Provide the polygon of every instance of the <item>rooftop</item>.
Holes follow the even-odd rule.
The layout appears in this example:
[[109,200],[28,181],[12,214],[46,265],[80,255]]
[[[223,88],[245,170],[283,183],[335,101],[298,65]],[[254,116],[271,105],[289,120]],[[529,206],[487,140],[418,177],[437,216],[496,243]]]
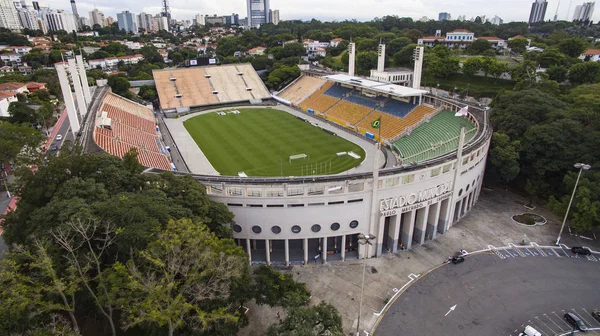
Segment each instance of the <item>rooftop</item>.
[[386,94],[390,94],[394,96],[402,97],[419,96],[428,93],[428,91],[413,88],[400,85],[384,83],[379,82],[359,77],[351,76],[344,74],[337,74],[323,77],[328,80],[340,83],[347,84],[368,89]]
[[600,55],[600,49],[589,49],[584,52],[584,55]]

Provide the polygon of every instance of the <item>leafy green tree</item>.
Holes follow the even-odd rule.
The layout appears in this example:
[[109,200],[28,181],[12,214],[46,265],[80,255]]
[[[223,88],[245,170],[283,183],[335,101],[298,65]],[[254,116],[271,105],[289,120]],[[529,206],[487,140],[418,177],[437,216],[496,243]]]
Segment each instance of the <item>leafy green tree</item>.
[[36,112],[32,108],[28,107],[26,103],[21,101],[11,102],[8,109],[9,116],[10,114],[9,121],[12,123],[16,124],[20,123],[32,125],[36,123],[37,119]]
[[[600,176],[597,172],[591,171],[583,173],[580,180],[574,201],[569,214],[569,217],[574,228],[581,231],[587,231],[595,227],[600,226],[600,186],[594,182],[600,180]],[[562,197],[558,198],[551,196],[547,205],[557,216],[564,217],[571,196],[570,192],[574,187],[578,172],[569,172],[564,178],[563,182],[565,193]]]
[[130,93],[129,89],[131,86],[128,79],[122,75],[113,75],[108,77],[108,84],[111,88],[113,92],[117,94],[127,98],[131,97],[131,91]]
[[516,38],[518,39],[514,39],[508,40],[508,46],[513,52],[517,53],[522,54],[525,52],[529,42],[527,39],[521,38]]
[[487,169],[491,172],[492,176],[498,176],[502,182],[506,183],[516,178],[520,172],[519,161],[520,141],[512,141],[508,135],[499,132],[495,132],[492,137],[492,141],[489,153],[490,164]]
[[481,58],[477,57],[472,57],[465,60],[461,69],[463,74],[467,75],[468,76],[472,76],[482,69],[482,62]]
[[360,75],[368,75],[370,72],[370,70],[376,68],[377,64],[377,52],[373,51],[363,51],[358,53],[356,57],[356,73]]
[[25,156],[27,162],[32,162],[37,158],[40,145],[43,138],[41,134],[36,130],[23,124],[13,124],[8,122],[0,121],[0,162],[21,161],[16,159],[20,156]]
[[155,87],[148,85],[142,85],[139,92],[139,96],[148,101],[154,101],[156,98],[157,94],[155,88]]
[[492,46],[490,42],[484,39],[477,39],[468,47],[468,51],[472,53],[473,54],[482,54],[486,51],[492,49]]
[[282,65],[271,71],[265,84],[270,88],[278,89],[282,87],[284,83],[288,83],[292,80],[300,76],[300,69],[296,66],[292,66]]
[[310,293],[307,289],[305,284],[294,281],[292,276],[288,274],[283,274],[275,270],[271,266],[262,265],[254,271],[254,282],[255,299],[257,304],[267,304],[272,307],[274,306],[291,307],[298,307],[306,304],[310,297]]
[[600,64],[596,62],[586,62],[582,63],[576,64],[570,68],[568,77],[570,82],[574,84],[591,84],[600,82]]
[[198,332],[223,323],[237,323],[240,317],[237,307],[231,305],[231,287],[235,279],[243,277],[248,271],[247,256],[231,239],[218,239],[202,222],[193,222],[187,218],[175,221],[170,221],[164,229],[156,235],[156,239],[124,265],[120,263],[115,264],[110,278],[113,282],[113,294],[119,299],[125,329],[135,326],[155,325],[168,328],[168,335],[173,335],[175,331],[183,328]]
[[397,66],[413,66],[414,62],[413,57],[415,48],[419,46],[420,45],[415,44],[411,44],[404,47],[398,52],[393,55],[393,57],[394,61]]
[[338,336],[343,336],[342,320],[336,308],[330,304],[322,302],[319,305],[311,307],[300,307],[291,309],[285,318],[281,323],[273,325],[267,330],[266,336],[319,336],[323,335]]
[[179,52],[171,52],[169,55],[169,57],[173,62],[176,65],[182,63],[184,59],[183,55]]
[[562,52],[555,48],[547,48],[539,55],[538,60],[541,67],[545,68],[549,68],[555,66],[562,66],[566,65],[568,61],[566,57]]
[[405,47],[411,44],[412,44],[412,40],[406,37],[398,37],[400,38],[395,38],[389,41],[386,45],[386,56],[391,57],[398,52],[399,52]]
[[567,80],[568,76],[568,73],[569,69],[565,66],[550,66],[546,71],[550,79],[558,82],[561,83]]
[[586,50],[587,46],[586,42],[580,38],[575,37],[561,40],[558,46],[561,52],[570,57],[574,58],[578,57]]
[[438,78],[443,78],[447,77],[452,74],[458,72],[460,68],[460,59],[451,56],[451,52],[448,48],[444,46],[438,45],[426,53],[425,58],[425,71],[432,76]]
[[291,57],[296,56],[302,56],[306,54],[306,50],[303,44],[299,43],[287,43],[282,49],[282,51],[280,59],[283,58]]

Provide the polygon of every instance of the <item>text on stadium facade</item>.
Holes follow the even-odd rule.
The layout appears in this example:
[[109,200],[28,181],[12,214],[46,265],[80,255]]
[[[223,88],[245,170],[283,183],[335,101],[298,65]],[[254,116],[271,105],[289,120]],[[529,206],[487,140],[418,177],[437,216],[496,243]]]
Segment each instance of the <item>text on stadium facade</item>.
[[444,194],[451,189],[451,182],[446,182],[436,186],[420,191],[417,193],[412,193],[408,195],[393,197],[380,200],[380,211],[382,212],[394,209],[401,208],[408,205],[412,205],[418,203],[424,202],[436,197],[440,196]]

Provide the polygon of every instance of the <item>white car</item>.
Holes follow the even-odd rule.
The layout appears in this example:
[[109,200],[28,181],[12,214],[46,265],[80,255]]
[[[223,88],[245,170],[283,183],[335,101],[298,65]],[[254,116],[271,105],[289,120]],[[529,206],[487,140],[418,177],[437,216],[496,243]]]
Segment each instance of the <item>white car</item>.
[[55,139],[58,141],[62,140],[63,136],[60,134],[58,134]]

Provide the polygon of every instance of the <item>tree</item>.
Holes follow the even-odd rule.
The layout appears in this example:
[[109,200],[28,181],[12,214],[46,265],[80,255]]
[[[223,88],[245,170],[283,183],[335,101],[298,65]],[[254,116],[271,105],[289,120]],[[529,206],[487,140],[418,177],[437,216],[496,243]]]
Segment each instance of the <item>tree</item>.
[[425,54],[425,68],[427,73],[434,77],[439,78],[444,78],[450,75],[450,74],[458,72],[460,68],[460,59],[451,56],[451,52],[448,48],[444,46],[438,45]]
[[21,101],[11,102],[8,109],[9,116],[10,114],[9,121],[12,123],[17,124],[19,123],[33,125],[37,122],[37,117],[35,112],[32,108],[28,107],[26,103]]
[[461,69],[463,74],[464,74],[468,76],[472,76],[481,70],[482,64],[481,58],[477,57],[472,57],[465,60]]
[[399,52],[405,47],[411,44],[412,44],[412,40],[406,37],[398,37],[400,38],[395,38],[390,41],[386,44],[386,56],[391,57],[398,52]]
[[291,309],[285,318],[281,323],[270,326],[266,334],[268,336],[319,336],[323,335],[338,336],[343,336],[342,320],[336,308],[330,304],[322,302],[318,305],[313,307],[300,307]]
[[[600,201],[599,197],[600,189],[596,181],[600,180],[600,175],[596,172],[589,171],[583,174],[580,180],[574,201],[569,213],[569,217],[574,228],[584,232],[596,227],[600,226]],[[564,194],[559,198],[551,196],[547,205],[557,216],[564,217],[571,195],[573,189],[577,178],[578,172],[570,172],[563,178]]]
[[497,62],[493,62],[489,68],[487,68],[490,75],[491,74],[496,79],[500,77],[509,71],[509,67],[507,63],[496,61]]
[[492,46],[490,42],[484,39],[479,38],[481,39],[477,39],[469,46],[468,51],[469,51],[474,54],[482,54],[486,51],[492,49]]
[[272,307],[274,306],[291,307],[298,307],[307,303],[310,297],[310,293],[306,288],[306,284],[295,282],[290,274],[283,274],[273,269],[269,266],[264,265],[257,268],[254,272],[254,283],[255,299],[257,304],[267,304]]
[[283,58],[291,57],[296,56],[302,56],[306,54],[306,50],[303,44],[299,43],[287,43],[282,49],[282,51],[280,59]]
[[600,64],[596,62],[586,62],[582,63],[576,64],[570,68],[568,77],[570,82],[574,84],[591,84],[600,82]]
[[364,52],[358,52],[356,59],[356,70],[357,74],[362,75],[366,75],[370,73],[370,70],[376,68],[378,56],[376,51],[366,51]]
[[169,222],[164,230],[158,233],[155,240],[145,249],[136,254],[126,265],[115,263],[111,277],[115,288],[120,285],[121,289],[112,292],[118,298],[123,314],[124,329],[136,326],[151,325],[166,326],[170,336],[178,329],[186,328],[193,331],[207,330],[211,325],[225,323],[237,323],[240,317],[236,307],[230,305],[231,287],[233,282],[248,272],[247,257],[241,248],[236,246],[232,239],[218,239],[202,222],[193,222],[187,218]]
[[524,38],[516,38],[518,39],[514,39],[508,40],[508,46],[512,51],[516,53],[523,54],[526,50],[529,44],[528,40]]
[[131,97],[131,91],[130,93],[129,89],[131,86],[127,78],[121,75],[113,75],[108,77],[108,84],[111,88],[113,92],[126,98]]
[[546,70],[546,74],[548,74],[549,78],[550,79],[558,82],[559,83],[566,81],[568,77],[568,73],[569,69],[565,66],[551,66]]
[[402,50],[398,52],[393,55],[393,57],[394,61],[397,66],[405,65],[406,66],[413,66],[414,64],[413,56],[414,54],[415,48],[419,46],[420,45],[414,44],[410,44],[401,49]]
[[148,85],[142,85],[139,92],[139,96],[148,101],[154,101],[156,98],[157,93],[156,92],[155,87]]
[[566,65],[568,61],[564,54],[559,51],[558,49],[554,48],[547,48],[539,55],[538,59],[540,66],[544,68],[548,68],[556,66]]
[[[8,122],[0,121],[0,162],[5,163],[16,160],[20,162],[23,158],[27,162],[32,162],[36,160],[39,153],[38,150],[43,137],[37,130],[22,124],[13,124]],[[20,156],[21,159],[17,160]]]
[[292,80],[300,76],[300,71],[297,66],[293,66],[281,65],[269,73],[267,80],[265,83],[269,88],[278,89],[282,87],[284,83],[288,83]]
[[183,55],[179,52],[175,51],[176,52],[170,52],[169,57],[173,62],[176,65],[181,63],[184,59]]
[[583,40],[579,38],[575,37],[561,40],[558,46],[561,52],[570,57],[575,58],[580,56],[584,52],[587,47],[587,43]]
[[512,141],[508,135],[499,132],[495,132],[492,137],[492,141],[489,153],[490,164],[488,168],[492,176],[493,176],[505,183],[507,183],[514,179],[518,176],[520,169],[518,159],[519,161],[520,141]]

